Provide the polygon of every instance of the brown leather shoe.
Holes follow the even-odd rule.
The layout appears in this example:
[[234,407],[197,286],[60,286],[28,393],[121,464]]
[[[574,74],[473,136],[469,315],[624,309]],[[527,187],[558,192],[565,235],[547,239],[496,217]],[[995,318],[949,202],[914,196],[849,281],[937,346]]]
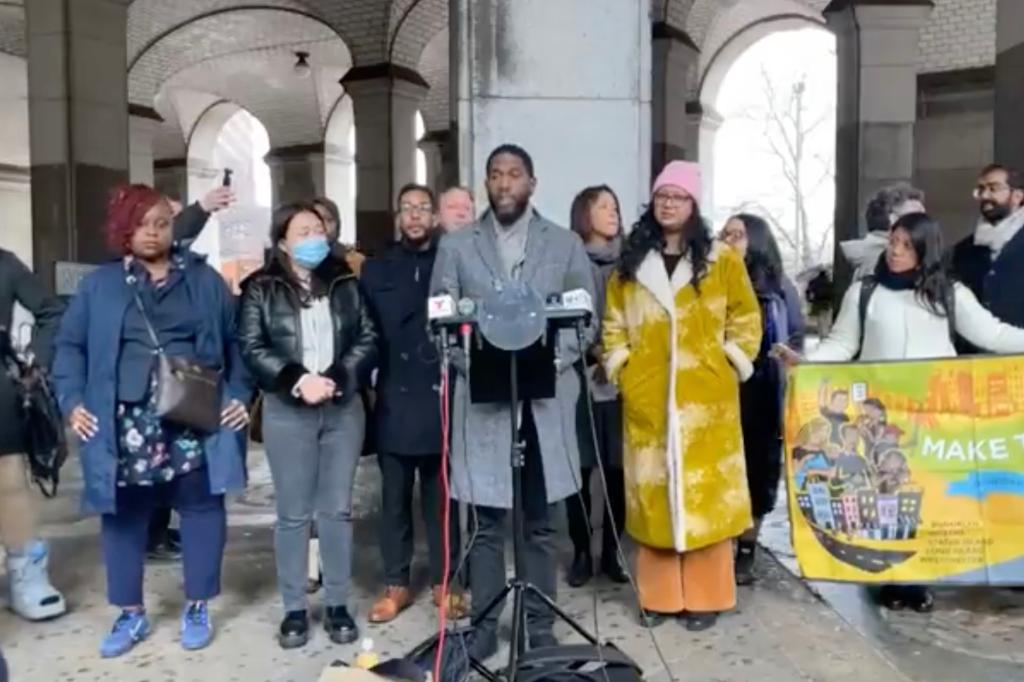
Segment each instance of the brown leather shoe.
[[369,613],[368,620],[372,623],[386,623],[393,620],[412,603],[412,596],[408,587],[396,586],[388,586],[383,596],[375,602]]
[[[469,606],[463,594],[450,589],[447,598],[447,617],[453,619],[461,619],[466,617],[469,612]],[[442,600],[441,586],[433,586],[433,602],[436,608],[441,608]]]

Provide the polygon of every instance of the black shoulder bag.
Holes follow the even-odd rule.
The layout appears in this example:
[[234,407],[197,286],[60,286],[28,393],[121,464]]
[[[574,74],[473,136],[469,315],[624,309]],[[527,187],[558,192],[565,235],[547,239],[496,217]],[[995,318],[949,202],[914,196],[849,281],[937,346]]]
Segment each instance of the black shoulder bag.
[[135,302],[143,319],[157,355],[157,380],[155,390],[156,413],[161,419],[173,424],[206,433],[216,432],[220,426],[220,372],[205,368],[186,358],[167,356],[136,289],[133,293]]

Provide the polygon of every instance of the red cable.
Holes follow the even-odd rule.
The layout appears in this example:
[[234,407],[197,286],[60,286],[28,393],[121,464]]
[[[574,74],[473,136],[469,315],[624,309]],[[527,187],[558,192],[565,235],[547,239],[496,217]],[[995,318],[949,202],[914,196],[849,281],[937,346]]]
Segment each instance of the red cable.
[[450,564],[450,517],[448,465],[450,441],[449,430],[450,415],[449,394],[449,373],[445,362],[442,371],[440,396],[441,406],[442,448],[440,470],[442,489],[441,498],[443,569],[439,610],[439,635],[434,664],[433,677],[434,682],[440,682],[446,631]]

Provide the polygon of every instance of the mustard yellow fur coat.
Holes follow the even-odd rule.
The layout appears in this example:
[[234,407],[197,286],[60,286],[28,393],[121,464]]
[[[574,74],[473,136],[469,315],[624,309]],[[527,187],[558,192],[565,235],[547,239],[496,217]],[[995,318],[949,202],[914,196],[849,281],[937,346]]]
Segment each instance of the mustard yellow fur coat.
[[653,250],[642,263],[634,279],[627,280],[617,271],[609,281],[603,328],[604,365],[609,378],[619,386],[624,404],[624,466],[627,514],[626,529],[642,545],[681,552],[702,548],[739,535],[752,524],[740,422],[739,383],[751,376],[762,335],[760,308],[741,257],[716,240],[709,255],[707,270],[696,291],[691,263],[683,257],[670,280],[661,255]]

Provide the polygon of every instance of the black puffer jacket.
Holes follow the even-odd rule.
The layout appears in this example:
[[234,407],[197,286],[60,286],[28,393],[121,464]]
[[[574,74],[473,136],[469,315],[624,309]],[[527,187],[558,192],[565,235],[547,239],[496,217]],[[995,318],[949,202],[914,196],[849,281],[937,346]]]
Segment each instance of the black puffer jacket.
[[[310,370],[303,366],[299,293],[282,264],[272,258],[264,268],[254,273],[243,282],[239,324],[239,339],[244,360],[262,391],[288,396],[298,380]],[[327,286],[335,332],[334,343],[335,361],[323,374],[333,380],[341,391],[340,401],[347,401],[369,384],[371,371],[376,367],[378,335],[353,272],[341,259],[329,258],[313,274]]]

